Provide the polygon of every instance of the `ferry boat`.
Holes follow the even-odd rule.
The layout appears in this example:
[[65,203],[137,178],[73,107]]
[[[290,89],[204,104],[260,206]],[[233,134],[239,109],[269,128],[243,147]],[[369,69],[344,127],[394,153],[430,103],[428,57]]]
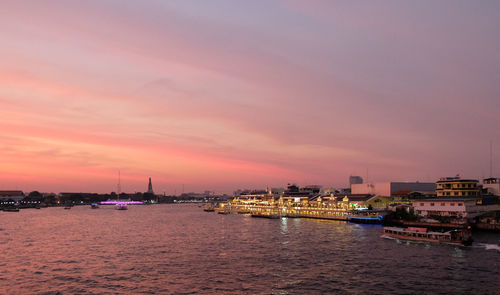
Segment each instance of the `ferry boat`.
[[224,204],[220,204],[219,207],[215,207],[214,210],[215,211],[219,214],[230,214],[231,212],[231,208],[228,206]]
[[347,220],[351,222],[357,223],[372,224],[380,224],[384,217],[377,212],[365,211],[355,211],[345,217]]
[[228,210],[226,209],[221,209],[216,211],[218,212],[216,213],[220,214],[224,214],[224,215],[232,213]]
[[204,208],[203,210],[206,212],[213,212],[215,211],[215,207],[211,204],[207,204]]
[[116,210],[128,210],[127,204],[125,203],[117,203],[115,207]]
[[470,230],[455,230],[444,232],[432,232],[427,230],[427,228],[410,227],[406,228],[390,227],[384,227],[383,232],[383,236],[387,236],[402,240],[418,241],[425,242],[442,243],[462,246],[463,245],[467,246],[472,244],[473,241]]

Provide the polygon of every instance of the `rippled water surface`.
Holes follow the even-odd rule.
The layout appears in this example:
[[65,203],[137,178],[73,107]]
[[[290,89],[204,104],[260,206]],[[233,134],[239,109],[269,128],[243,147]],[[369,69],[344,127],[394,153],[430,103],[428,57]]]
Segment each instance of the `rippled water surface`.
[[85,206],[73,207],[70,211],[62,208],[26,209],[19,212],[0,212],[0,294],[118,294],[500,294],[500,234],[474,233],[475,245],[467,248],[423,243],[407,243],[380,237],[377,226],[358,225],[342,222],[305,219],[285,219],[277,220],[254,218],[243,215],[221,215],[203,212],[197,205],[154,205],[150,206],[130,206],[128,211],[118,211],[109,206],[94,210]]

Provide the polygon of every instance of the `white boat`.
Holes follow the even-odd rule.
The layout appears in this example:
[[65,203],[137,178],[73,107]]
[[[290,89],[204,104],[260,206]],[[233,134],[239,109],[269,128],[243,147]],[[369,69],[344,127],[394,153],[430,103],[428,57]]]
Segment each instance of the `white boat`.
[[427,230],[427,228],[410,227],[406,228],[390,227],[384,227],[383,232],[383,236],[391,237],[396,239],[423,242],[443,243],[447,244],[460,245],[471,245],[473,241],[472,239],[470,230],[453,230],[445,232],[432,232]]
[[115,209],[118,210],[128,210],[127,204],[123,203],[118,203],[117,205],[116,203]]

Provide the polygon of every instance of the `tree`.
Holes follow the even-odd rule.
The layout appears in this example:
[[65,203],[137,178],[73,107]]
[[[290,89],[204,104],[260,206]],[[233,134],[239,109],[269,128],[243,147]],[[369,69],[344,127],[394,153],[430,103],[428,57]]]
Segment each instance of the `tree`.
[[32,201],[41,201],[43,199],[43,195],[39,192],[37,191],[33,191],[28,194],[28,199]]

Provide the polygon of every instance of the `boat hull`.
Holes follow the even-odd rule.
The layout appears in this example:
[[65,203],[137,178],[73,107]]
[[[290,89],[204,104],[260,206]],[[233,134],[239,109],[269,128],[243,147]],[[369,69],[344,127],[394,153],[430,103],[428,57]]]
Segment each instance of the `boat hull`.
[[18,212],[21,210],[18,208],[4,208],[3,211],[6,212]]
[[443,233],[435,232],[429,232],[418,230],[415,231],[403,229],[388,228],[384,228],[382,232],[383,236],[394,238],[400,240],[404,240],[418,242],[424,242],[445,244],[461,246],[467,246],[471,245],[473,241],[471,237],[469,232],[454,232],[453,236],[450,232]]
[[379,224],[382,222],[382,218],[377,218],[361,217],[351,216],[347,216],[346,218],[348,222],[367,224]]
[[280,216],[276,214],[256,214],[254,213],[250,215],[253,217],[263,218],[274,219],[280,219]]

